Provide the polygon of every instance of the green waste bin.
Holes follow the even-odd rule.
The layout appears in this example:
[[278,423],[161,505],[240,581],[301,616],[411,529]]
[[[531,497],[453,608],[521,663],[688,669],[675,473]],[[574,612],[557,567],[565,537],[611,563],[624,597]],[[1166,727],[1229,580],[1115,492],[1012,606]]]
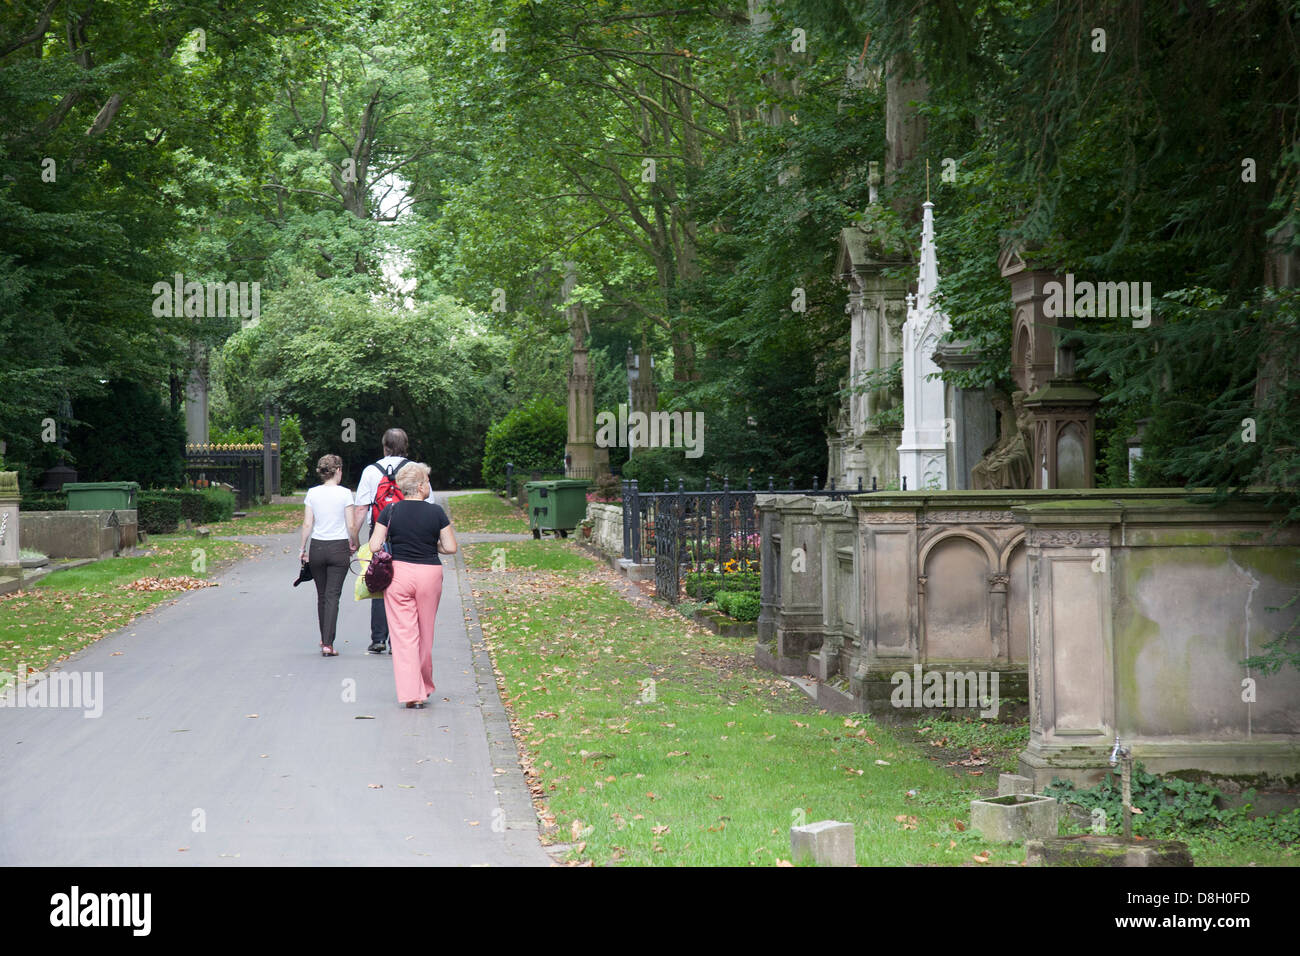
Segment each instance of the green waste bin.
[[530,526],[534,539],[540,538],[544,531],[556,532],[562,539],[583,521],[586,515],[586,492],[591,483],[584,480],[561,479],[526,483]]
[[63,491],[67,493],[67,510],[135,510],[139,484],[135,482],[88,482],[86,483],[68,483],[63,486]]

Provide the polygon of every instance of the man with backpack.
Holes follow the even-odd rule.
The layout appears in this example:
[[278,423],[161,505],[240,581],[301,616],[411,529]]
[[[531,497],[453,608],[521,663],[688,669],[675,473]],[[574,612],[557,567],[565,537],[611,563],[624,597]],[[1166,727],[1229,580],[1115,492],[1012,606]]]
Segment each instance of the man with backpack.
[[[390,428],[384,434],[382,440],[383,457],[375,463],[367,466],[361,474],[350,518],[351,530],[355,538],[365,518],[369,518],[369,533],[373,534],[376,518],[384,508],[404,497],[395,481],[396,472],[407,463],[408,436],[401,428]],[[367,653],[383,654],[388,648],[389,636],[384,600],[371,600],[371,641]]]

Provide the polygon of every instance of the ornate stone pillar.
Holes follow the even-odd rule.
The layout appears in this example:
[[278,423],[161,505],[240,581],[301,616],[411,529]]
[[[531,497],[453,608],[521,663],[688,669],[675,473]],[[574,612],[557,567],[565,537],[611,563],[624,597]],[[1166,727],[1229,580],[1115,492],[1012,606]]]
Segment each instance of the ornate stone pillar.
[[[572,364],[568,377],[566,474],[577,479],[593,479],[609,472],[609,449],[597,447],[595,440],[594,380],[589,368],[589,352],[585,345],[589,327],[585,308],[579,302],[565,306],[573,341]],[[563,288],[563,299],[567,301],[577,283],[577,274],[573,263],[569,263]]]
[[1035,489],[1094,488],[1095,436],[1095,414],[1100,395],[1075,379],[1072,350],[1059,348],[1060,331],[1074,327],[1072,317],[1048,318],[1043,307],[1048,282],[1060,281],[1050,273],[1030,268],[1017,250],[1008,250],[1000,260],[1002,275],[1011,281],[1014,310],[1012,333],[1012,376],[1019,388],[1027,393],[1023,405],[1033,418],[1030,487]]
[[185,414],[188,444],[207,444],[209,440],[209,378],[208,359],[206,346],[196,341],[192,347],[192,365],[185,391]]
[[874,202],[866,210],[861,223],[841,230],[835,271],[838,278],[847,285],[849,293],[846,311],[850,318],[850,366],[844,425],[830,440],[839,444],[841,468],[828,474],[841,487],[856,487],[860,478],[864,489],[870,489],[874,478],[883,487],[898,480],[897,448],[901,433],[899,427],[872,423],[871,419],[901,403],[901,389],[892,382],[865,389],[866,378],[889,369],[902,356],[902,328],[905,318],[906,279],[885,275],[886,271],[895,272],[905,266],[908,260],[901,249],[894,247],[875,223],[880,207]]
[[903,386],[904,422],[899,447],[899,471],[909,490],[945,490],[951,487],[948,471],[945,441],[945,388],[933,357],[941,339],[949,330],[948,318],[931,302],[938,283],[933,221],[933,203],[927,200],[923,205],[923,221],[918,291],[914,299],[910,297],[903,343]]

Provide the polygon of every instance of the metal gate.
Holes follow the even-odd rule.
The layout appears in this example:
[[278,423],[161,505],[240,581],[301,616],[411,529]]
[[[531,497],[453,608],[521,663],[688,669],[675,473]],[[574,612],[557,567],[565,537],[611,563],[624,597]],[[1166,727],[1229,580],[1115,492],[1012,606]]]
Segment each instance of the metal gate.
[[678,530],[679,518],[676,501],[670,500],[658,502],[654,515],[653,529],[655,554],[656,595],[672,603],[677,603],[680,591],[680,544]]

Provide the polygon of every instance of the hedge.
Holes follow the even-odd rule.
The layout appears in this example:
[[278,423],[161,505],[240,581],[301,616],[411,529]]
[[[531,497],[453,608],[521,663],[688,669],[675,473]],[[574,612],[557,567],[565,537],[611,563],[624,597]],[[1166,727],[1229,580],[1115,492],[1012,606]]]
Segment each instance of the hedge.
[[551,471],[562,466],[567,436],[566,409],[540,399],[513,409],[488,429],[482,465],[482,479],[492,489],[506,488],[506,462],[513,463],[515,483],[529,480],[532,470]]
[[166,534],[175,532],[182,516],[181,501],[168,492],[143,492],[137,496],[137,516],[140,530],[152,534]]
[[236,499],[233,493],[223,488],[207,488],[200,491],[204,498],[203,523],[212,523],[230,520],[236,507]]
[[724,589],[735,592],[761,592],[761,576],[757,573],[734,573],[723,575],[711,572],[692,573],[686,575],[685,586],[688,596],[696,600],[709,601],[714,599],[716,593]]
[[43,511],[62,511],[67,509],[67,496],[63,493],[36,492],[21,496],[19,510],[32,512]]
[[759,615],[761,598],[759,593],[752,591],[728,591],[724,590],[716,592],[715,599],[718,609],[723,613],[739,621],[755,621]]

